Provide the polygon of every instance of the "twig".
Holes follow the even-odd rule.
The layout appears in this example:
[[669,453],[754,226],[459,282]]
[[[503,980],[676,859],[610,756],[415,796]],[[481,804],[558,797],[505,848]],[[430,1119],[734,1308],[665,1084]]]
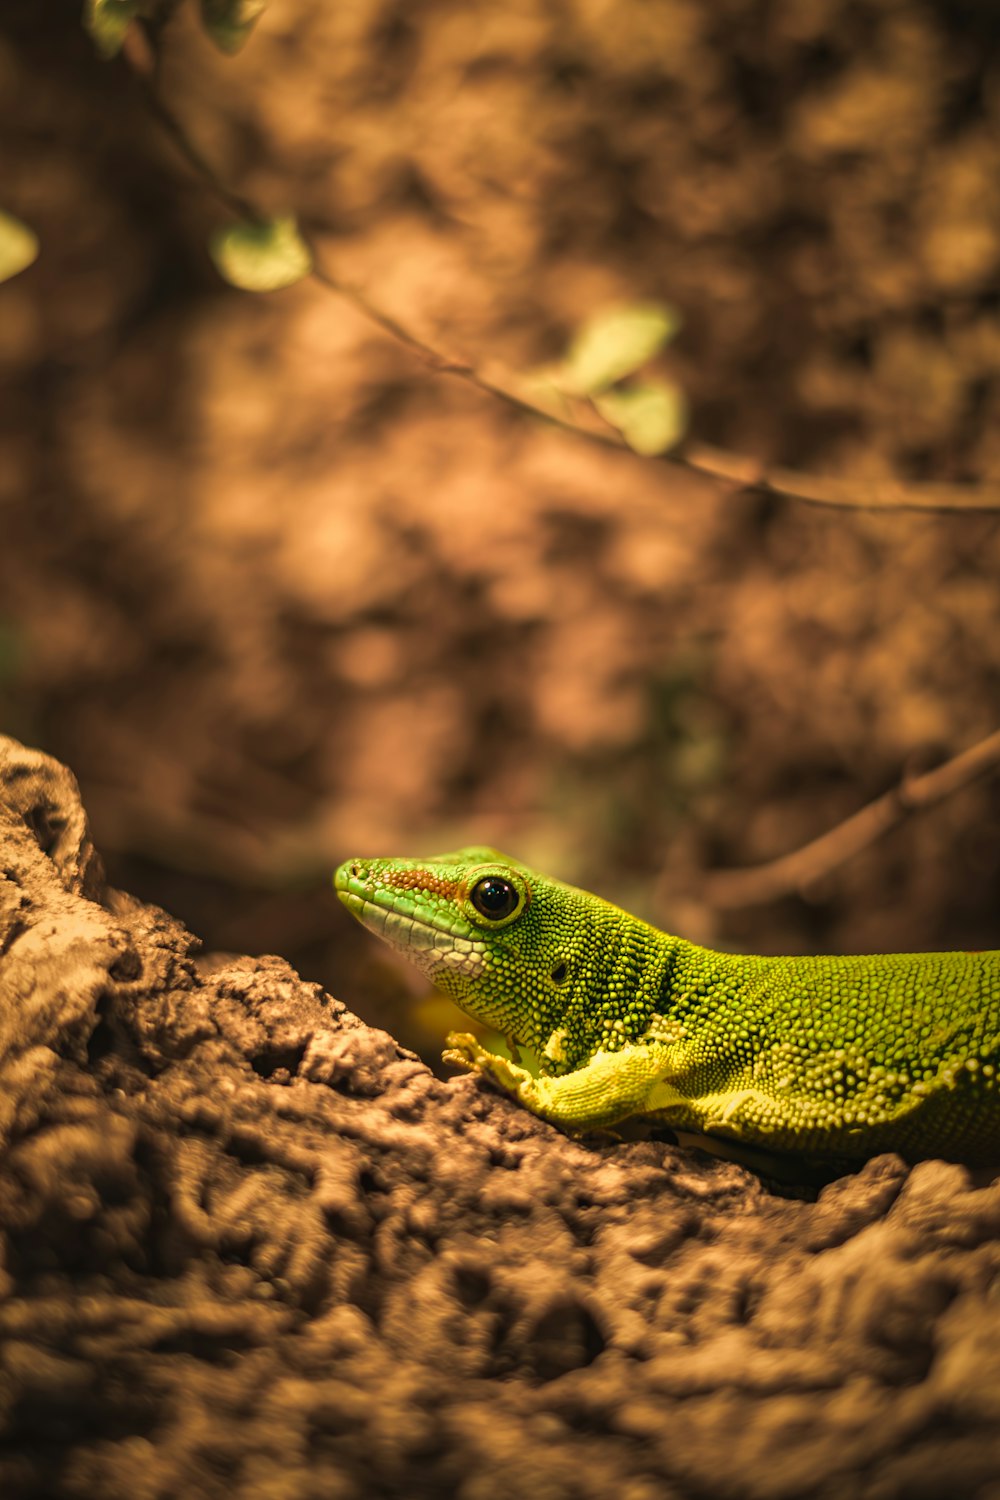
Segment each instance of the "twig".
[[133,25],[126,37],[122,55],[138,83],[148,110],[178,153],[235,217],[256,223],[260,217],[250,201],[232,192],[217,174],[212,166],[190,139],[177,119],[165,104],[155,85],[158,69],[159,53],[153,48],[151,61],[145,49],[141,49],[132,41],[133,35],[143,36],[143,27]]
[[677,461],[686,467],[709,476],[727,481],[737,489],[771,492],[789,498],[828,506],[874,510],[1000,510],[1000,481],[983,480],[965,484],[934,482],[907,483],[892,477],[868,478],[816,475],[780,468],[768,468],[751,459],[703,445],[685,444]]
[[[591,420],[576,422],[536,404],[518,391],[516,375],[506,379],[488,376],[473,363],[444,354],[373,303],[365,293],[319,265],[314,254],[313,278],[357,309],[364,317],[419,358],[433,373],[451,375],[521,412],[545,420],[580,438],[618,449],[646,467],[651,461],[664,467],[690,471],[724,484],[732,493],[768,492],[801,502],[841,508],[872,510],[992,511],[1000,509],[1000,481],[978,481],[970,484],[908,483],[892,478],[862,479],[816,475],[767,466],[745,456],[689,442],[663,455],[643,456],[631,449],[619,432],[602,421],[588,402],[576,403]],[[230,190],[192,142],[156,88],[157,69],[144,64],[138,49],[126,47],[123,53],[143,91],[149,109],[179,153],[234,215],[249,222],[261,222],[262,217],[248,200]],[[154,52],[156,39],[148,37]]]
[[899,784],[824,834],[791,853],[755,867],[715,872],[708,877],[703,894],[709,905],[717,909],[734,909],[767,903],[791,893],[799,893],[864,849],[915,811],[931,806],[1000,764],[1000,729],[929,772],[902,778]]

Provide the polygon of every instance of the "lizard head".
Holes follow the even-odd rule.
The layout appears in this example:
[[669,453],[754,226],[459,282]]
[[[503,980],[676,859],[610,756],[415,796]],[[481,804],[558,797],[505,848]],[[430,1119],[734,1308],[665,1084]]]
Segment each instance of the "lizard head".
[[603,992],[617,946],[623,913],[589,894],[539,874],[489,848],[474,847],[425,859],[348,860],[338,868],[333,882],[341,900],[361,922],[400,951],[467,1012],[524,1045],[540,1050],[547,1042],[549,1063],[558,1070],[573,1065],[578,1051],[572,1017],[584,1013]]

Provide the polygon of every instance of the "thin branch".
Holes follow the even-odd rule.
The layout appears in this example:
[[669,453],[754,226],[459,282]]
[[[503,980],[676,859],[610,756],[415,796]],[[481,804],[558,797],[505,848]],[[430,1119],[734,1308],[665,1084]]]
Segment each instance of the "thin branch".
[[715,872],[708,877],[703,894],[708,904],[717,909],[735,909],[771,902],[791,893],[800,893],[874,842],[914,812],[937,803],[974,780],[1000,766],[1000,729],[929,772],[914,776],[904,776],[899,784],[824,834],[795,851],[768,862],[749,868]]
[[[907,483],[893,478],[861,479],[816,475],[767,466],[749,457],[691,442],[652,458],[634,452],[618,431],[602,420],[588,400],[572,401],[573,420],[539,405],[519,392],[516,374],[488,374],[468,360],[454,358],[437,349],[371,301],[366,293],[319,265],[314,254],[313,278],[349,303],[369,321],[416,356],[433,373],[453,376],[524,414],[546,420],[577,437],[619,450],[641,463],[692,472],[726,486],[733,493],[768,492],[801,502],[840,508],[871,510],[991,511],[1000,509],[1000,481],[985,480],[967,484]],[[140,85],[151,112],[181,156],[232,214],[248,222],[259,223],[263,217],[248,200],[232,191],[189,138],[180,122],[169,110],[156,86],[157,68],[148,64],[141,48],[127,46],[122,50]],[[155,39],[147,37],[156,56]]]
[[984,480],[968,483],[920,482],[908,483],[892,477],[867,478],[817,475],[780,468],[769,468],[753,460],[705,445],[685,444],[678,461],[685,467],[732,484],[735,488],[768,492],[811,503],[846,508],[889,510],[907,509],[930,510],[1000,510],[1000,481]]
[[122,50],[122,56],[138,83],[147,108],[177,152],[198,177],[209,187],[212,193],[236,217],[252,223],[259,221],[260,216],[248,200],[232,192],[190,138],[162,99],[157,87],[160,55],[148,28],[140,22],[129,29]]

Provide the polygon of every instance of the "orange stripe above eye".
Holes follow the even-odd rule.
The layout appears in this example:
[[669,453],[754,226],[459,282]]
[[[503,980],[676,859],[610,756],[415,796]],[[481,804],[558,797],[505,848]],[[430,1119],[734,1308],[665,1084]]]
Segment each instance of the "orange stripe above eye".
[[386,874],[383,878],[385,885],[402,890],[424,890],[450,900],[460,899],[461,887],[459,882],[439,877],[427,870],[403,870]]

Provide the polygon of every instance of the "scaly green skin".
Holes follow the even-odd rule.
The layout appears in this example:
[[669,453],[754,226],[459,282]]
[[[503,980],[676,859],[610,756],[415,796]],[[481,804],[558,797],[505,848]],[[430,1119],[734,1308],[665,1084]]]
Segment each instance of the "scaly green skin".
[[[486,1050],[469,1034],[450,1035],[445,1059],[488,1074],[538,1115],[574,1130],[611,1125],[635,1114],[660,1120],[676,1128],[732,1137],[769,1149],[856,1158],[895,1148],[910,1156],[945,1155],[988,1162],[1000,1158],[1000,951],[829,957],[752,957],[714,952],[665,934],[593,895],[538,874],[489,849],[473,848],[431,858],[348,861],[335,873],[340,899],[363,923],[398,948],[466,1011],[540,1056],[541,1077]],[[490,877],[512,886],[520,905],[498,922],[473,907],[471,893]]]

